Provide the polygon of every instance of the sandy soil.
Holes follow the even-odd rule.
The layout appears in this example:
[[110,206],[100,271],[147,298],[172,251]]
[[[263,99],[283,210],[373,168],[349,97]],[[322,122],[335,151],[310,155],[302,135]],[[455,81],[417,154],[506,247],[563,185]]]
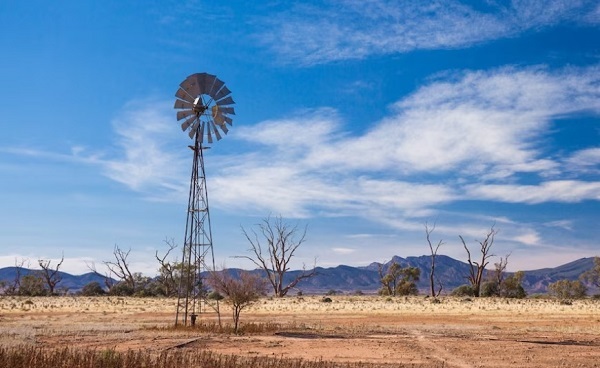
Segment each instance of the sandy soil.
[[[0,297],[0,345],[35,344],[46,347],[72,346],[102,349],[113,348],[118,350],[141,349],[156,351],[167,349],[209,349],[216,352],[250,356],[259,355],[340,361],[399,364],[419,367],[600,367],[600,300],[574,301],[572,305],[566,305],[554,300],[523,300],[442,298],[439,304],[422,297],[406,298],[390,298],[371,296],[332,296],[333,302],[324,304],[317,296],[262,300],[242,312],[242,323],[259,323],[274,322],[282,325],[274,332],[238,336],[227,334],[203,333],[189,329],[173,329],[176,301],[172,299],[98,298],[77,297],[35,298]],[[231,323],[230,309],[221,303],[222,322]],[[216,312],[201,314],[202,321],[216,321]]]

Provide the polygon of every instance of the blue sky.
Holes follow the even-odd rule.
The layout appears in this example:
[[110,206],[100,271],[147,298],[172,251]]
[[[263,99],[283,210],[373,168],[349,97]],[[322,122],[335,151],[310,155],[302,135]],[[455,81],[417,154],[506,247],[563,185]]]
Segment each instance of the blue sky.
[[64,271],[86,273],[86,263],[111,260],[114,244],[129,250],[133,269],[151,275],[157,268],[153,253],[165,251],[165,238],[182,244],[191,160],[188,136],[180,130],[173,107],[178,84],[193,72],[213,73],[228,85],[237,104],[232,130],[205,154],[216,263],[250,268],[250,264],[231,256],[247,254],[248,244],[242,233],[271,213],[308,228],[307,241],[297,254],[295,268],[316,260],[319,266],[357,265],[428,253],[423,224],[437,223],[433,238],[445,242],[439,252],[465,260],[459,234],[474,248],[493,223],[498,232],[493,252],[500,257],[511,252],[509,270],[541,268],[600,254],[600,145],[600,5],[595,1],[540,1],[414,2],[375,0],[289,2],[137,1],[7,1],[0,3],[0,95],[2,101],[0,119],[0,266],[13,266],[16,259],[26,259],[35,267],[39,258],[56,260],[65,255]]

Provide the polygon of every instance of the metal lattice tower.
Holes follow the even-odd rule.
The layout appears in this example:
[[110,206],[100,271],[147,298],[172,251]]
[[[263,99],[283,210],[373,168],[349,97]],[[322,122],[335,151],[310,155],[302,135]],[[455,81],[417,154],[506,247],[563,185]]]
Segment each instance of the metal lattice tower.
[[182,109],[176,113],[178,120],[184,120],[181,126],[183,131],[189,130],[189,135],[195,142],[191,147],[193,154],[193,162],[191,174],[182,264],[183,265],[179,288],[175,325],[195,325],[197,317],[211,309],[216,312],[220,323],[219,302],[208,300],[206,283],[204,279],[206,272],[215,269],[214,256],[204,161],[204,150],[208,148],[202,144],[206,136],[208,144],[213,143],[213,133],[217,140],[222,139],[219,129],[226,135],[228,131],[227,124],[231,126],[232,120],[227,114],[235,114],[232,106],[234,102],[227,87],[212,74],[198,73],[189,76],[181,83],[176,95],[175,109]]

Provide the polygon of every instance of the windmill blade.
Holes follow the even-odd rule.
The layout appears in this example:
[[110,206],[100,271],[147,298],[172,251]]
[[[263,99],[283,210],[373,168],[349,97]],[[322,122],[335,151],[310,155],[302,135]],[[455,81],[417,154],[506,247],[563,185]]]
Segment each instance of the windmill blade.
[[192,96],[196,96],[200,94],[200,90],[195,75],[190,75],[180,84],[181,88],[189,95]]
[[212,130],[217,140],[218,141],[222,139],[222,137],[220,133],[217,128],[216,124],[212,121],[208,123],[211,124],[212,128]]
[[194,114],[194,111],[192,110],[184,110],[182,111],[178,111],[177,114],[177,119],[178,121],[187,117]]
[[229,96],[216,102],[216,104],[220,106],[236,104],[231,96]]
[[180,88],[179,88],[176,93],[175,96],[180,99],[190,102],[192,102],[193,101],[195,97],[191,96],[186,93],[184,89]]
[[209,95],[215,99],[216,99],[215,97],[218,91],[224,86],[224,82],[223,82],[217,78],[215,78],[214,83],[209,93],[206,93]]
[[199,139],[201,143],[203,142],[204,138],[205,122],[199,120],[200,124],[198,135],[198,139]]
[[189,135],[190,138],[193,139],[198,129],[198,124],[199,126],[200,121],[196,121],[192,126],[192,127],[188,135]]
[[219,100],[226,96],[230,94],[232,92],[226,87],[228,86],[223,86],[222,90],[221,88],[217,93],[216,92],[214,98],[215,100]]
[[204,94],[208,94],[216,76],[206,73],[198,73],[197,76],[197,82],[199,86],[200,92],[200,93]]
[[219,109],[220,113],[225,114],[230,114],[235,115],[235,112],[233,107],[223,107],[219,106]]
[[210,123],[206,125],[207,135],[208,140],[207,138],[208,143],[213,143],[213,141],[211,133],[211,125]]
[[192,102],[189,102],[181,100],[176,100],[174,106],[175,109],[193,109],[194,105]]
[[227,135],[228,131],[228,128],[227,128],[226,124],[223,124],[219,125],[219,126],[223,132],[223,133]]
[[225,115],[222,115],[224,121],[231,126],[232,126],[232,119]]
[[186,131],[189,127],[197,118],[195,115],[190,117],[181,124],[182,131]]
[[214,122],[218,125],[223,125],[225,124],[224,117],[222,114],[218,113],[216,114],[214,114],[213,117]]

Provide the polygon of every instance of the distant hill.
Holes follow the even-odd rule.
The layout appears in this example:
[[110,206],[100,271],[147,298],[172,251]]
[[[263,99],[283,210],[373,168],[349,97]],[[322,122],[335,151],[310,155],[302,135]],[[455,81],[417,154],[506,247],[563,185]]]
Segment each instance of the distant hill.
[[[104,286],[105,277],[92,272],[81,275],[71,275],[71,274],[59,271],[61,277],[61,281],[57,286],[58,289],[68,289],[69,292],[77,292],[87,284],[94,281],[98,282],[100,285]],[[17,267],[0,268],[0,281],[4,281],[11,283],[15,278],[18,271]],[[38,272],[42,270],[33,270],[25,268],[19,268],[21,277]]]
[[[324,293],[331,290],[348,293],[359,291],[366,293],[376,293],[380,286],[378,270],[380,266],[385,270],[395,261],[403,266],[418,267],[421,271],[421,279],[418,284],[419,289],[425,294],[429,289],[429,283],[428,278],[431,261],[430,256],[409,257],[405,258],[394,256],[389,262],[382,264],[375,262],[363,267],[356,267],[344,265],[327,268],[317,267],[317,276],[301,281],[296,288],[306,294],[317,293]],[[561,279],[576,280],[584,272],[593,267],[593,257],[587,257],[557,267],[526,271],[523,286],[528,293],[543,293],[547,291],[547,285]],[[443,293],[449,293],[455,288],[466,283],[466,276],[469,272],[469,265],[465,263],[444,255],[438,255],[436,259],[436,276],[444,286]],[[60,272],[62,280],[58,286],[60,288],[67,288],[71,292],[76,292],[89,282],[95,281],[104,286],[104,277],[90,272],[82,275],[76,275]],[[0,280],[10,281],[14,280],[16,273],[16,267],[0,268]],[[289,282],[303,271],[296,270],[287,272],[286,278]],[[22,268],[20,275],[24,276],[30,273],[39,271]],[[259,269],[252,273],[262,273]]]

